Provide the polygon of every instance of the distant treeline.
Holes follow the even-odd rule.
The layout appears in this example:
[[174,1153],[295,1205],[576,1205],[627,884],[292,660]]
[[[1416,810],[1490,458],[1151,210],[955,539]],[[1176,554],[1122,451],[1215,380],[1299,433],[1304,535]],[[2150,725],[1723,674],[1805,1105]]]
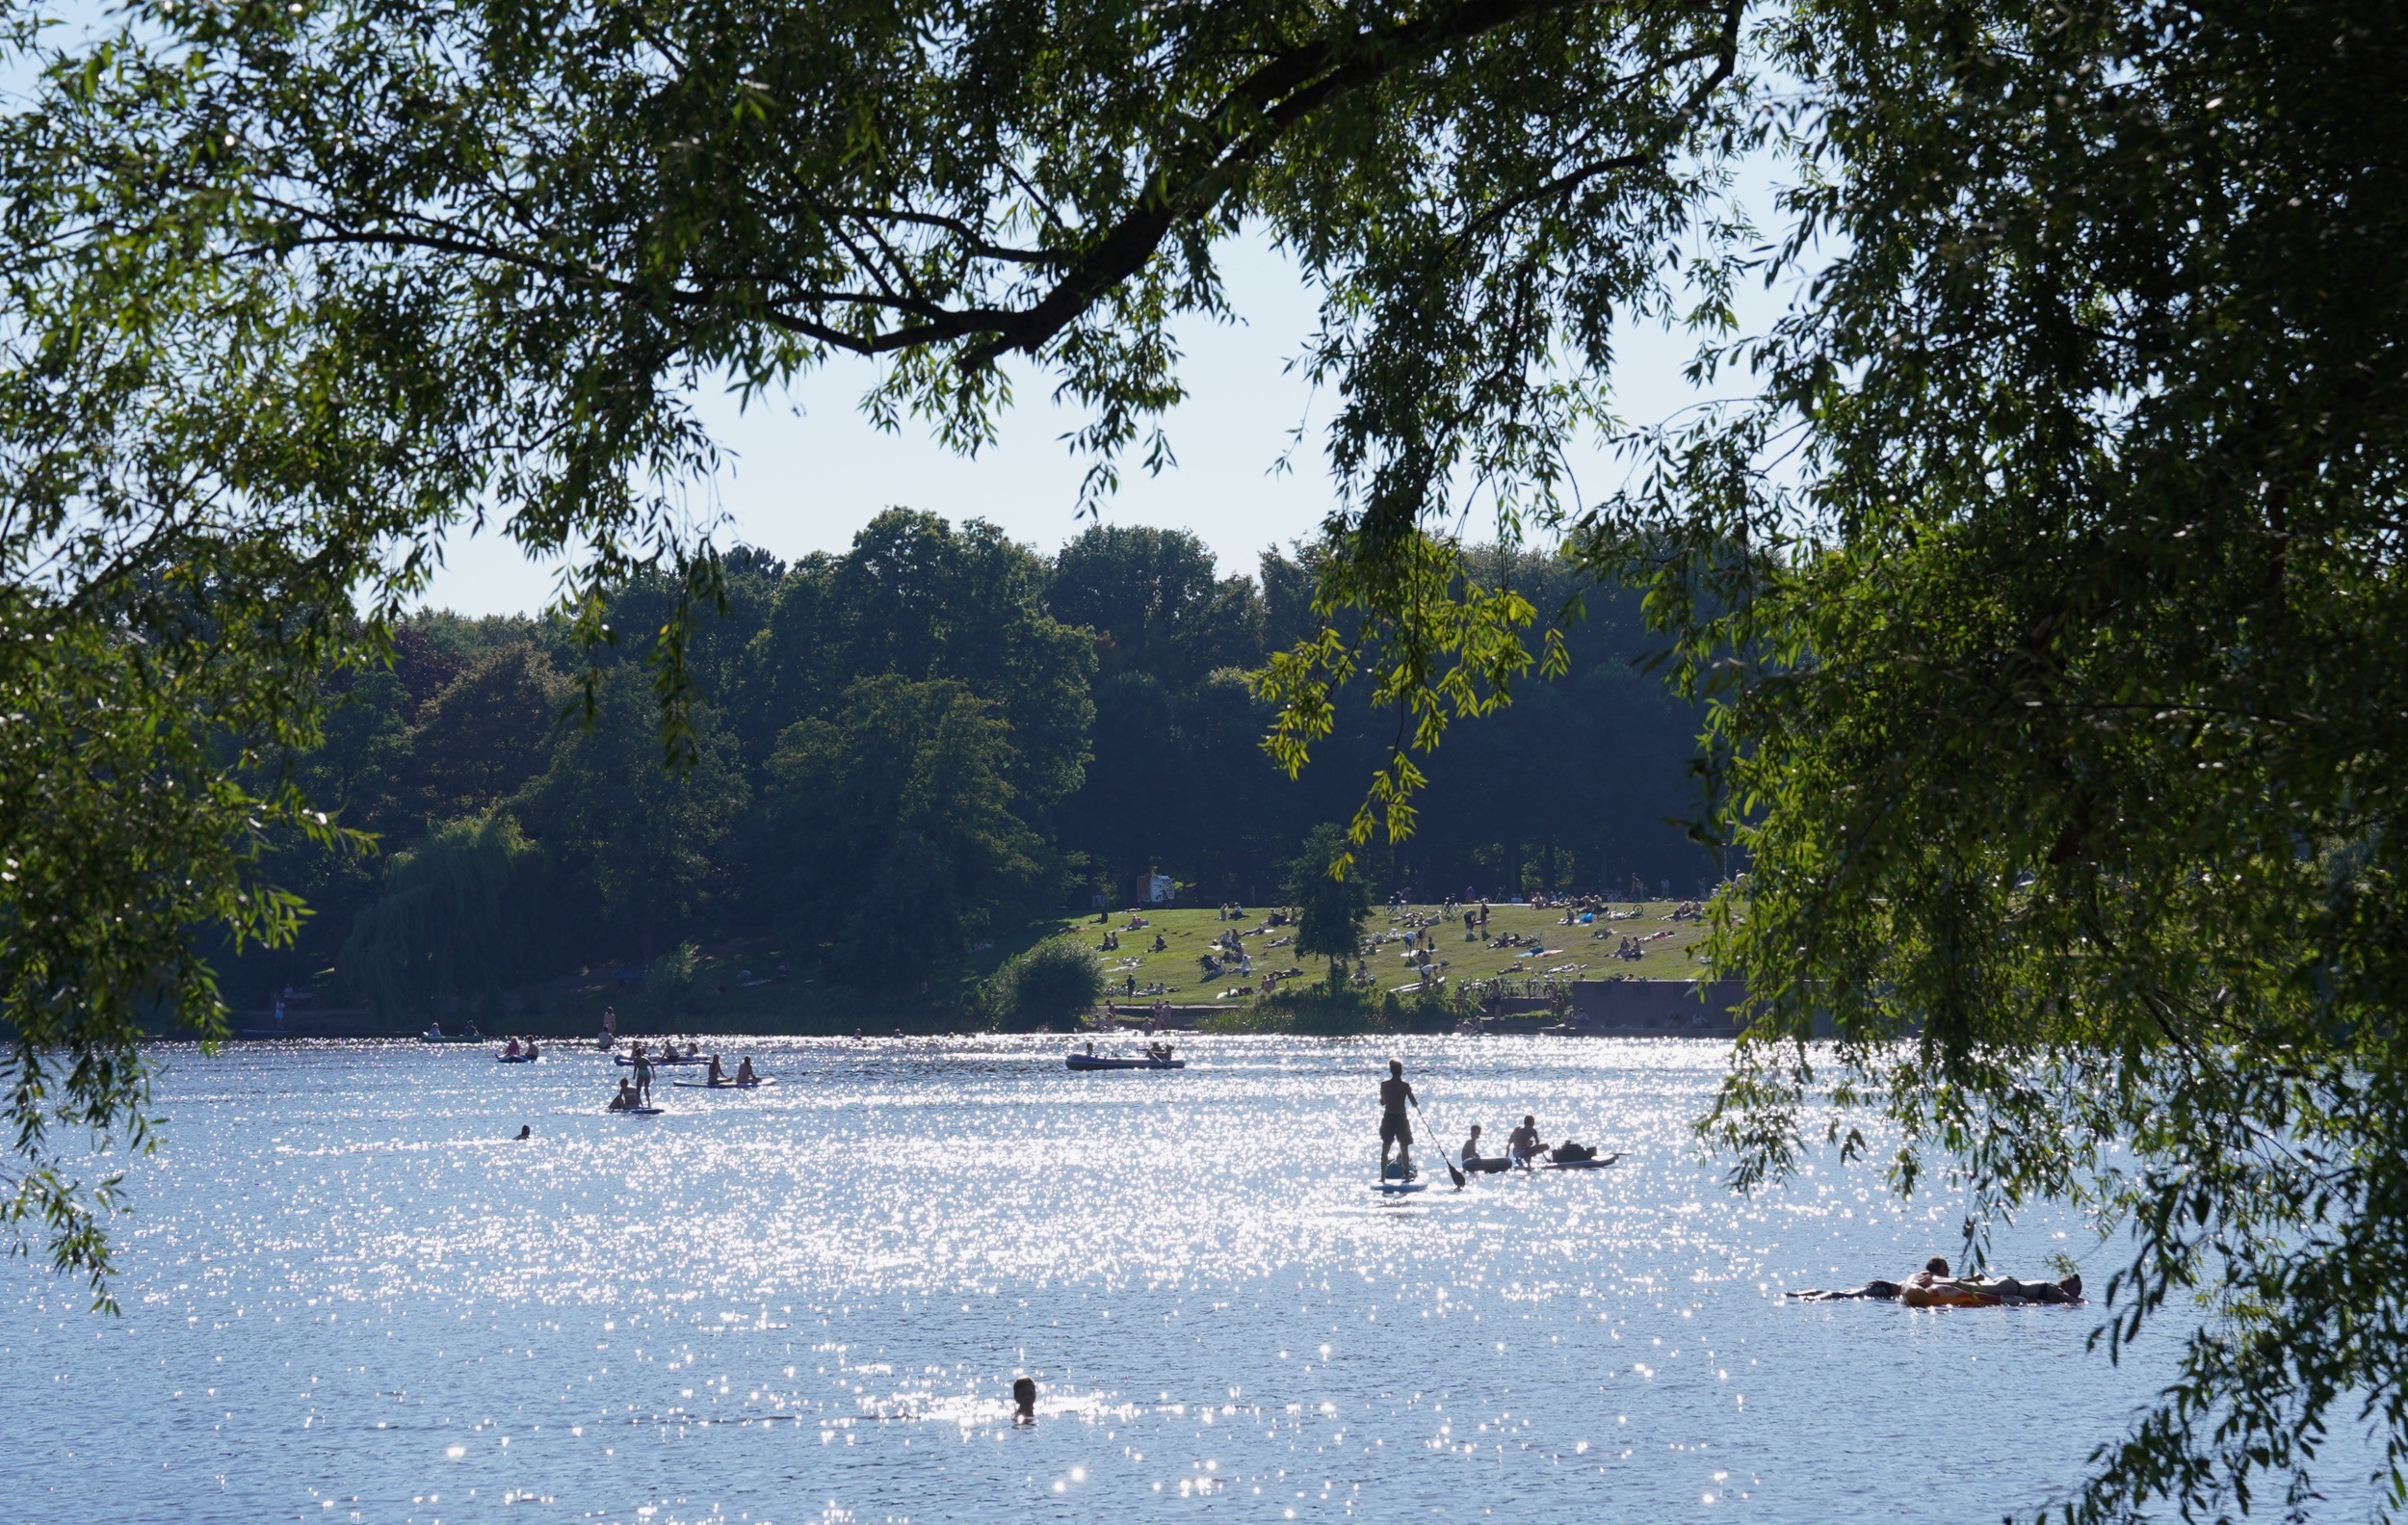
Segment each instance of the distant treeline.
[[[671,592],[641,581],[617,592],[607,618],[618,644],[589,654],[550,620],[426,614],[403,627],[391,667],[335,673],[324,746],[286,763],[318,804],[380,838],[380,854],[345,856],[297,843],[272,857],[272,876],[314,909],[297,948],[227,961],[228,997],[255,1005],[278,986],[319,984],[401,1017],[591,966],[645,969],[688,941],[773,949],[792,976],[907,1003],[932,967],[1061,910],[1130,904],[1147,873],[1172,876],[1189,901],[1258,901],[1275,892],[1313,826],[1349,818],[1398,718],[1354,705],[1300,780],[1289,780],[1259,749],[1269,716],[1242,674],[1312,630],[1310,558],[1266,553],[1256,578],[1218,576],[1207,547],[1186,532],[1098,526],[1049,558],[986,525],[892,510],[862,530],[849,553],[787,563],[746,549],[727,558],[725,614],[703,619],[691,652],[699,702],[689,766],[667,774],[647,655]],[[1633,663],[1648,649],[1634,601],[1591,589],[1569,634],[1570,675],[1526,685],[1504,715],[1454,729],[1431,765],[1417,836],[1362,859],[1378,892],[1509,894],[1537,889],[1694,890],[1713,869],[1679,828],[1696,718]],[[1481,575],[1510,581],[1550,616],[1579,590],[1574,576],[1541,556],[1483,554]],[[575,674],[601,663],[589,711]]]

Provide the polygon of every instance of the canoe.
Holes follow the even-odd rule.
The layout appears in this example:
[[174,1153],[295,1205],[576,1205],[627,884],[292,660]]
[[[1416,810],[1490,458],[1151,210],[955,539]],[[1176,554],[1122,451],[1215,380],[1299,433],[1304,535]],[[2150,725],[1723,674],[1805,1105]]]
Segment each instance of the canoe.
[[1141,1069],[1180,1069],[1186,1067],[1186,1061],[1073,1054],[1066,1057],[1066,1068],[1075,1071]]
[[714,1084],[706,1081],[671,1082],[672,1086],[679,1089],[735,1090],[752,1090],[775,1085],[776,1076],[762,1076],[751,1082],[739,1082],[731,1080]]

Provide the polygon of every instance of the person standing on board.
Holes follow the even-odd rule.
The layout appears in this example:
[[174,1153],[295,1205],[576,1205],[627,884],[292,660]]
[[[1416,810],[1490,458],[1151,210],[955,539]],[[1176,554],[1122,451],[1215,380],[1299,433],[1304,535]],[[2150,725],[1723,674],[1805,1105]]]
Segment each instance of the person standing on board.
[[1402,1077],[1402,1062],[1393,1059],[1389,1062],[1390,1077],[1380,1084],[1379,1094],[1383,1112],[1380,1126],[1381,1148],[1379,1179],[1386,1180],[1390,1147],[1395,1144],[1403,1175],[1409,1178],[1414,1170],[1409,1149],[1413,1139],[1407,1108],[1418,1101],[1413,1089]]

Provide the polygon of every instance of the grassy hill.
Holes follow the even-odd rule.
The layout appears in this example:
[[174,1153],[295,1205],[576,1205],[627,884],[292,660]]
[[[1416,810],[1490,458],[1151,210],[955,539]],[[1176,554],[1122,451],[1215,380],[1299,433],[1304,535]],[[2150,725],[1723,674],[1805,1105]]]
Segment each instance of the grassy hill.
[[[1688,979],[1699,973],[1693,956],[1704,932],[1694,919],[1671,920],[1676,901],[1617,905],[1614,921],[1566,927],[1559,910],[1492,904],[1486,937],[1467,936],[1459,917],[1443,923],[1436,906],[1375,908],[1366,935],[1379,940],[1379,952],[1368,960],[1374,992],[1410,989],[1419,980],[1404,951],[1407,936],[1426,928],[1435,934],[1442,974],[1449,984],[1501,978],[1605,979],[1619,976],[1653,979]],[[1258,993],[1266,971],[1300,969],[1304,981],[1320,981],[1326,965],[1293,956],[1293,926],[1270,927],[1268,908],[1251,908],[1232,923],[1209,908],[1153,908],[1135,915],[1114,913],[1106,925],[1090,918],[1077,926],[1078,938],[1102,961],[1116,1000],[1148,1000],[1150,991],[1174,1004],[1238,1008]],[[1223,934],[1236,933],[1255,973],[1207,977],[1198,961]],[[1611,957],[1622,937],[1643,937],[1641,958],[1622,960]],[[1116,949],[1104,947],[1107,924],[1119,942]]]
[[[581,1037],[597,1029],[604,1007],[616,1007],[622,1031],[632,1034],[950,1031],[978,1021],[978,990],[1006,960],[1050,937],[1068,934],[1099,960],[1112,999],[1242,1011],[1261,996],[1267,972],[1300,970],[1284,982],[1289,989],[1319,984],[1325,965],[1295,957],[1293,925],[1269,926],[1270,908],[1254,907],[1231,921],[1208,907],[1154,907],[1131,913],[1040,920],[960,960],[937,960],[896,969],[880,989],[837,986],[795,972],[781,950],[762,943],[698,949],[675,977],[596,968],[509,992],[501,1013],[448,1012],[438,1015],[454,1031],[475,1020],[485,1032]],[[1687,979],[1699,972],[1693,957],[1704,931],[1693,919],[1673,919],[1674,901],[1615,906],[1613,920],[1566,927],[1559,910],[1493,904],[1485,935],[1466,936],[1459,917],[1441,922],[1439,907],[1375,907],[1365,931],[1378,950],[1368,959],[1373,993],[1410,992],[1419,978],[1405,955],[1406,937],[1426,929],[1435,933],[1446,993],[1479,980],[1535,981],[1615,978]],[[1251,962],[1252,973],[1205,976],[1199,959],[1231,933]],[[1644,938],[1637,960],[1611,957],[1622,938]],[[254,1025],[266,1013],[243,1013],[236,1026]]]

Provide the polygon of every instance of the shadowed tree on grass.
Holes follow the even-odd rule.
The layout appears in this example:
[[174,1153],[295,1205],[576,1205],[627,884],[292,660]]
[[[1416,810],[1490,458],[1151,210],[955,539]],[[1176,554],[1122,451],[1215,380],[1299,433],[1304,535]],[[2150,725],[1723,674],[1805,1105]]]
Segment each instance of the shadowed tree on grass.
[[1298,957],[1327,959],[1326,984],[1333,995],[1346,987],[1346,961],[1360,956],[1363,926],[1371,912],[1371,890],[1363,874],[1346,872],[1349,844],[1345,830],[1332,823],[1315,828],[1291,864],[1285,889],[1289,902],[1299,913],[1294,948]]

